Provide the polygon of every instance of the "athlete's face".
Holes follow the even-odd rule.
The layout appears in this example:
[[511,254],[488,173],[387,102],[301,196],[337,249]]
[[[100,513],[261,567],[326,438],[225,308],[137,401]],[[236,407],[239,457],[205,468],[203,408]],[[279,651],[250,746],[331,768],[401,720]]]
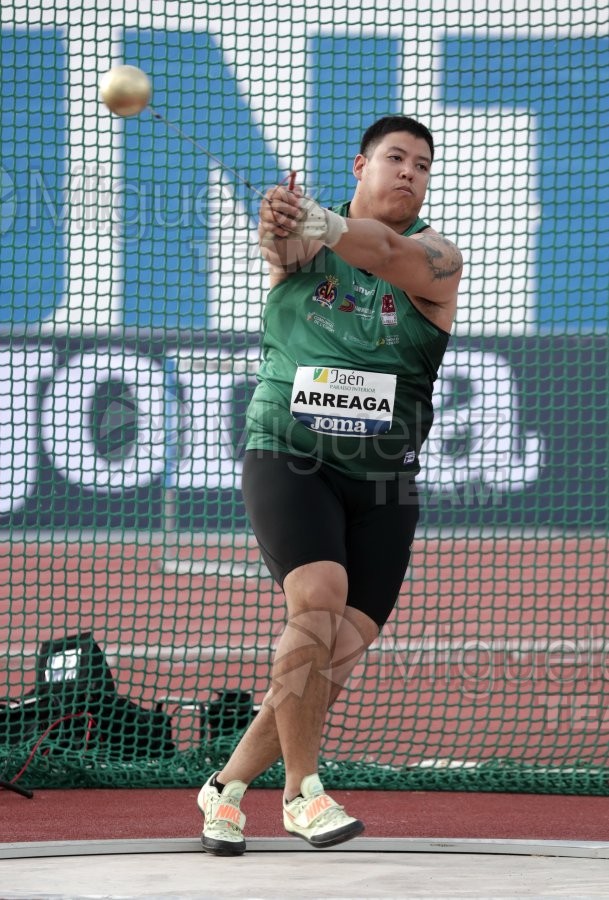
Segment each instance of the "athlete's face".
[[399,231],[403,230],[416,219],[423,203],[430,175],[431,154],[428,142],[405,131],[387,134],[365,157],[359,153],[354,162],[353,172],[359,183],[354,197],[355,211],[358,217],[371,217],[379,220]]

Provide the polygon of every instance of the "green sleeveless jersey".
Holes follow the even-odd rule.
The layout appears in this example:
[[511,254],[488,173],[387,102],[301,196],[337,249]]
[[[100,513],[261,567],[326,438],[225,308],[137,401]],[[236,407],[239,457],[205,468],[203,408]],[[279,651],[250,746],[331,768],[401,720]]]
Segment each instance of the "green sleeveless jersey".
[[[356,479],[384,479],[396,473],[416,474],[419,470],[419,452],[433,422],[432,389],[449,337],[416,309],[404,291],[363,270],[350,266],[328,248],[323,248],[311,261],[270,290],[265,308],[261,366],[258,373],[258,384],[247,411],[247,449],[261,449],[312,456]],[[429,227],[419,218],[403,235],[409,236]],[[347,216],[348,202],[334,211]]]

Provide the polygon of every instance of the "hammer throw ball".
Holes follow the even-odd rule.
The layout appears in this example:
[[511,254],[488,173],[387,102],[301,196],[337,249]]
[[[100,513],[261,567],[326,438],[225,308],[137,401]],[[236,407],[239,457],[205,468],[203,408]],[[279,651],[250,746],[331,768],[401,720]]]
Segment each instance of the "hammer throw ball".
[[107,107],[115,114],[124,117],[135,116],[148,106],[152,92],[150,80],[142,70],[134,66],[128,65],[119,65],[114,67],[102,76],[100,83],[100,90],[101,98]]

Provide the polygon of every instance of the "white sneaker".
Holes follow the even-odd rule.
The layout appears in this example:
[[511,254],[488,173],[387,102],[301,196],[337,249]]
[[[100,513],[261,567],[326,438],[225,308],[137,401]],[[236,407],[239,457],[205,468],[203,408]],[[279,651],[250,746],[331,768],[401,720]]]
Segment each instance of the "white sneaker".
[[363,822],[347,815],[343,808],[326,794],[317,773],[304,778],[301,784],[301,795],[288,803],[284,803],[283,816],[285,829],[290,833],[305,839],[314,847],[321,848],[332,846],[348,840],[362,833],[365,827]]
[[246,784],[237,780],[230,781],[224,787],[221,794],[210,782],[216,773],[214,773],[201,789],[198,796],[197,804],[204,817],[204,826],[201,838],[202,847],[209,853],[220,856],[242,855],[247,847],[242,833],[247,818],[240,810],[240,802],[247,788]]

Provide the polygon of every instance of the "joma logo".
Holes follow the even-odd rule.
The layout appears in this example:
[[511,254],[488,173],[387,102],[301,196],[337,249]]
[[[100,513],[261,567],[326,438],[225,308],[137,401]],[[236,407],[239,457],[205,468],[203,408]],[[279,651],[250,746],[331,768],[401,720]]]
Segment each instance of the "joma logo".
[[355,421],[349,419],[320,416],[314,416],[310,427],[315,430],[360,434],[366,434],[366,426],[363,420]]

